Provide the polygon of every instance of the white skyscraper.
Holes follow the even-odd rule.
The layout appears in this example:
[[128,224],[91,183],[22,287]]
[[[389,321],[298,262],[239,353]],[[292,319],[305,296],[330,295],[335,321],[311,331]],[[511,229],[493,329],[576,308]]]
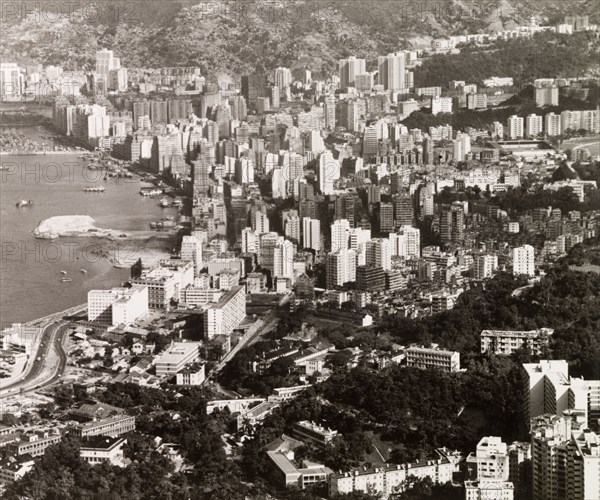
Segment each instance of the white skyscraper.
[[322,194],[334,194],[334,182],[340,178],[340,166],[339,161],[333,158],[333,153],[327,151],[320,155],[319,162],[319,188]]
[[400,227],[397,233],[390,233],[388,238],[390,243],[390,250],[391,256],[397,256],[407,258],[420,256],[420,229],[405,225]]
[[283,219],[284,231],[285,237],[297,243],[300,243],[300,219],[296,210],[290,210],[288,211],[284,211],[283,215],[284,215]]
[[371,239],[371,229],[355,228],[351,228],[349,236],[349,247],[354,250],[358,253],[364,253],[366,243]]
[[519,139],[524,137],[524,119],[516,115],[511,115],[508,120],[507,130],[509,139]]
[[259,236],[255,231],[250,228],[243,228],[241,235],[241,249],[242,253],[247,253],[260,254],[260,240]]
[[348,247],[350,232],[350,222],[346,219],[337,219],[331,226],[331,251],[336,252],[341,249],[347,249]]
[[535,253],[534,248],[530,245],[524,245],[512,249],[513,265],[513,274],[517,275],[522,274],[529,276],[534,276],[535,272]]
[[284,174],[284,170],[280,167],[275,167],[272,171],[272,198],[287,198],[286,176]]
[[346,249],[329,253],[326,260],[326,285],[329,290],[337,286],[343,286],[344,283],[349,282],[354,282],[356,279],[356,254],[354,250]]
[[202,257],[203,259],[202,245],[202,241],[200,238],[193,235],[187,235],[182,237],[180,256],[182,260],[188,260],[194,263],[195,274],[199,273],[203,266]]
[[295,254],[295,246],[291,241],[281,238],[276,244],[273,255],[273,278],[286,278],[292,280],[294,273],[293,265]]
[[408,74],[406,70],[406,54],[402,52],[398,52],[394,53],[391,53],[386,56],[380,56],[378,59],[378,72],[379,70],[378,82],[383,85],[385,90],[404,90],[409,87]]
[[475,279],[483,279],[491,277],[498,266],[498,259],[497,255],[480,255],[475,258],[474,263],[474,275]]
[[365,59],[358,59],[352,56],[347,59],[343,59],[339,60],[339,78],[340,82],[339,85],[341,88],[354,87],[356,86],[355,77],[366,72],[366,64]]
[[542,116],[534,114],[529,114],[526,119],[526,135],[531,138],[534,138],[541,134],[543,130],[543,121]]
[[259,210],[255,211],[255,230],[258,235],[269,233],[270,229],[269,220],[267,214]]
[[562,133],[561,120],[561,115],[558,115],[552,112],[546,114],[544,118],[545,122],[545,126],[544,131],[549,136],[557,136]]
[[309,248],[314,250],[318,252],[321,248],[320,221],[318,219],[314,219],[306,217],[302,218],[302,244],[303,248]]
[[379,239],[372,239],[366,243],[366,265],[369,266],[381,267],[385,271],[391,270],[391,260],[390,241],[387,239],[377,238]]

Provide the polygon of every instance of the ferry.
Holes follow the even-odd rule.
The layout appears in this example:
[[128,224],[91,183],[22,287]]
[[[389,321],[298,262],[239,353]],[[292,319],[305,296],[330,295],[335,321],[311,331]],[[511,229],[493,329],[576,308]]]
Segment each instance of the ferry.
[[158,196],[163,194],[163,189],[153,188],[143,188],[139,191],[142,196],[150,196],[150,197],[154,196]]
[[31,206],[33,205],[33,201],[31,200],[21,200],[17,202],[16,205],[17,208],[27,206]]
[[91,187],[86,187],[82,190],[85,192],[103,192],[107,189],[103,186],[93,186]]

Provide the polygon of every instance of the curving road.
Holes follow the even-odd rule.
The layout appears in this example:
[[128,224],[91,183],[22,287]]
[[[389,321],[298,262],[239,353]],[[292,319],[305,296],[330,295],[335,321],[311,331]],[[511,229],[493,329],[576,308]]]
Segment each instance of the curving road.
[[38,390],[51,384],[57,380],[63,373],[66,366],[67,358],[63,345],[66,338],[70,323],[69,321],[65,321],[61,319],[45,326],[42,332],[42,339],[34,359],[29,366],[25,375],[19,380],[4,386],[0,380],[0,399],[4,397],[18,395],[33,391]]

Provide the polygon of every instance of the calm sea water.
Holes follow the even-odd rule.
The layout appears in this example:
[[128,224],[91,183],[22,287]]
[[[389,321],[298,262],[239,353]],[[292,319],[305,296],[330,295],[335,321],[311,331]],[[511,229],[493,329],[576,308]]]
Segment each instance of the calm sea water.
[[[97,244],[88,238],[61,238],[53,240],[34,239],[32,232],[39,222],[51,216],[64,215],[88,215],[95,219],[97,227],[127,230],[148,230],[150,222],[175,213],[175,209],[160,209],[159,200],[139,196],[140,180],[109,179],[105,182],[100,174],[85,169],[84,161],[76,155],[45,155],[41,156],[1,156],[0,163],[7,169],[0,171],[0,242],[2,251],[0,261],[0,320],[2,324],[29,321],[86,302],[88,290],[117,286],[129,277],[129,269],[117,269],[109,262],[92,253]],[[105,193],[83,193],[84,186],[106,185]],[[33,200],[34,206],[16,208],[16,202],[22,199]],[[133,249],[124,244],[121,252],[132,252]],[[60,282],[63,276],[70,278],[72,282]]]

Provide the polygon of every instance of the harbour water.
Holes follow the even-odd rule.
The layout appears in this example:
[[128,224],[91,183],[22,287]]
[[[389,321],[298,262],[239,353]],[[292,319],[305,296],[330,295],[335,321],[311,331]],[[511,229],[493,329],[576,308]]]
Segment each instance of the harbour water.
[[[94,238],[63,238],[44,240],[34,238],[32,231],[42,220],[59,215],[88,215],[94,219],[97,227],[128,231],[148,230],[150,222],[176,213],[176,208],[160,209],[160,199],[141,197],[138,192],[143,184],[137,179],[104,179],[103,172],[86,170],[85,161],[77,155],[48,155],[35,156],[0,156],[0,242],[1,246],[0,267],[0,321],[4,327],[7,323],[27,321],[86,302],[88,290],[116,286],[128,278],[130,270],[117,268],[94,252],[100,247]],[[139,250],[135,245],[125,243],[113,251],[129,257]],[[106,192],[83,192],[84,187],[106,185]],[[33,200],[33,206],[15,207],[18,200]]]

